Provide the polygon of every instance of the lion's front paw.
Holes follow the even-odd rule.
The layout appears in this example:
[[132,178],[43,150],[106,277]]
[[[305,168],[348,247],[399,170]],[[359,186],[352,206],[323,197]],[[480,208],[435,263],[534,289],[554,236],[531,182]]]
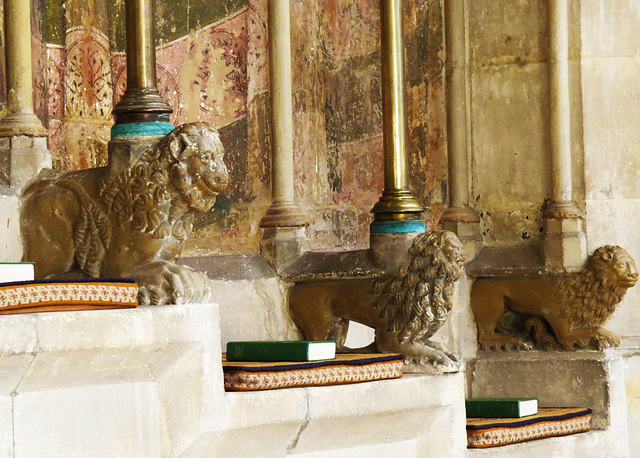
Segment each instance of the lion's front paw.
[[592,339],[594,344],[599,350],[603,350],[611,347],[615,347],[620,344],[620,340],[618,336],[604,329],[600,328],[596,331],[596,336]]
[[140,305],[157,305],[205,302],[209,300],[212,292],[210,279],[203,273],[168,261],[156,261],[139,267],[133,275],[139,285],[138,301]]

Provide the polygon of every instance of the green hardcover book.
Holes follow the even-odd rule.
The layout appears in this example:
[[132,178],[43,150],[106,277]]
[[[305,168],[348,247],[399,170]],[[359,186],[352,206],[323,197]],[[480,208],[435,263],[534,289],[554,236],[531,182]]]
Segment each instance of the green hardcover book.
[[467,418],[517,418],[534,415],[538,413],[538,400],[534,398],[472,398],[465,401],[466,412]]
[[288,361],[292,362],[315,361],[330,359],[335,359],[335,351],[336,345],[335,341],[246,341],[242,342],[229,342],[227,345],[227,361],[245,361],[268,362]]

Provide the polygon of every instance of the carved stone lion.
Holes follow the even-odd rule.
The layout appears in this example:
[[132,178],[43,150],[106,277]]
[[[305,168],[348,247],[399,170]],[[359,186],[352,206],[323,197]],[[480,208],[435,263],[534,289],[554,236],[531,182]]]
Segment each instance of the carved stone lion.
[[118,175],[110,176],[108,167],[64,174],[51,173],[25,190],[22,199],[21,228],[24,244],[24,259],[35,262],[36,278],[103,277],[135,277],[140,286],[139,303],[156,304],[203,301],[209,296],[208,281],[203,274],[175,263],[191,230],[194,213],[211,210],[218,193],[226,189],[230,177],[223,161],[224,150],[216,130],[202,123],[181,125],[142,154],[135,164]]
[[439,344],[428,339],[444,324],[452,305],[453,284],[460,276],[464,258],[463,248],[454,233],[443,231],[420,234],[415,238],[409,250],[411,258],[409,264],[401,268],[396,276],[382,278],[308,282],[297,283],[292,289],[290,297],[290,308],[293,319],[308,340],[337,340],[338,350],[348,350],[344,345],[350,319],[375,329],[375,341],[371,346],[357,350],[398,353],[403,354],[410,370],[446,372],[459,370],[461,366],[458,356],[448,352]]
[[[474,284],[471,294],[471,305],[478,327],[478,338],[481,348],[493,350],[518,348],[529,349],[533,346],[527,340],[527,335],[533,331],[534,342],[539,348],[572,350],[576,347],[594,346],[600,349],[619,344],[619,338],[601,327],[613,312],[629,288],[634,286],[638,278],[638,273],[633,259],[622,247],[607,245],[596,250],[589,258],[585,266],[580,272],[561,276],[546,276],[516,279],[492,278],[479,279]],[[505,310],[515,317],[498,332]]]

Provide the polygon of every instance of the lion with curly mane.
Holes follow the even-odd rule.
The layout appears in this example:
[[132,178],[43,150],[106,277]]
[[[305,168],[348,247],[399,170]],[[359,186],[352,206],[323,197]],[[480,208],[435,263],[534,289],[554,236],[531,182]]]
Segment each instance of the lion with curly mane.
[[[627,251],[618,246],[607,245],[599,248],[591,255],[580,272],[557,276],[552,275],[524,278],[480,278],[474,283],[471,294],[471,305],[478,327],[478,340],[481,348],[491,350],[506,350],[516,348],[529,349],[534,347],[527,339],[529,334],[533,334],[535,346],[544,349],[562,349],[567,350],[591,346],[602,349],[619,344],[619,338],[601,327],[615,310],[629,288],[634,286],[638,278],[638,274],[635,263]],[[509,314],[513,315],[510,320],[503,320]]]
[[464,258],[464,250],[456,236],[451,232],[438,231],[418,235],[409,250],[410,262],[399,270],[398,275],[373,279],[361,279],[301,282],[292,287],[289,301],[292,318],[308,340],[336,340],[339,351],[355,351],[344,346],[350,319],[375,329],[375,342],[370,346],[356,351],[399,353],[405,355],[406,370],[445,372],[458,371],[461,366],[459,357],[446,351],[439,343],[429,340],[445,322],[452,307],[453,284],[460,277]]
[[21,227],[24,244],[24,259],[35,262],[36,278],[105,277],[134,277],[140,285],[139,302],[143,304],[156,304],[203,301],[209,296],[208,281],[203,274],[175,263],[191,231],[194,213],[211,210],[218,194],[227,188],[229,175],[223,160],[224,150],[216,130],[203,123],[183,124],[146,151],[133,165],[119,173],[111,175],[108,167],[64,174],[51,171],[24,191],[22,198]]

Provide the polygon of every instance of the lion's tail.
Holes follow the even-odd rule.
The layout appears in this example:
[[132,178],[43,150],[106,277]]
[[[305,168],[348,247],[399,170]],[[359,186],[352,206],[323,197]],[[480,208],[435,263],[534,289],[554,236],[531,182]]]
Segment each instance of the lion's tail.
[[543,320],[537,317],[531,317],[526,320],[525,325],[526,331],[532,333],[537,346],[545,350],[553,350],[559,348],[559,344],[554,335],[548,332],[546,324]]

